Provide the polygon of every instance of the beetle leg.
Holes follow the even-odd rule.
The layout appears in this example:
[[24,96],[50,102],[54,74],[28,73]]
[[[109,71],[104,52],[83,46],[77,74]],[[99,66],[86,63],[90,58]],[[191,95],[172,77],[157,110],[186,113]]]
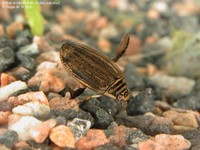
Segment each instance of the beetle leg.
[[127,48],[129,43],[130,35],[129,33],[125,33],[125,34],[120,42],[120,44],[118,48],[117,53],[115,57],[116,58],[111,59],[115,62],[117,62],[119,59],[125,52]]
[[78,101],[79,104],[89,100],[93,98],[97,98],[103,96],[101,95],[91,95],[93,96],[89,96],[83,99]]
[[83,93],[86,88],[80,88],[74,91],[71,89],[69,89],[70,95],[71,93],[71,98],[73,99],[77,97]]

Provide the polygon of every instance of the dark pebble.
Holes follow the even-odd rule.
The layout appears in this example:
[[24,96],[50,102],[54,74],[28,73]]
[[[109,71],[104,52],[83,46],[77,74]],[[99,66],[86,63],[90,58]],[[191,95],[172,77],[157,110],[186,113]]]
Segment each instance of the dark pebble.
[[30,79],[33,74],[33,72],[31,72],[27,69],[21,66],[14,68],[13,69],[9,71],[9,74],[13,75],[17,80],[28,81],[28,79]]
[[35,67],[36,66],[35,59],[29,56],[18,54],[17,53],[17,57],[20,62],[21,62],[21,66],[22,66],[30,70],[33,70]]
[[106,96],[103,96],[99,98],[98,99],[100,103],[99,107],[101,107],[103,109],[113,117],[120,111],[121,107],[121,106],[120,102]]
[[144,114],[148,112],[152,112],[155,108],[155,104],[153,98],[152,90],[150,89],[146,89],[145,91],[139,94],[135,97],[131,99],[130,100],[130,101],[127,106],[126,111],[127,111],[127,115],[131,115],[132,116],[136,115],[140,115]]
[[125,76],[126,81],[128,85],[128,87],[130,90],[137,89],[144,89],[145,84],[144,81],[144,77],[136,71],[136,69],[134,65],[130,63],[126,65],[124,74]]
[[113,116],[112,118],[111,114],[108,113],[104,110],[98,106],[94,104],[94,101],[93,103],[94,100],[90,100],[88,101],[83,104],[82,104],[81,108],[85,111],[90,112],[92,116],[93,116],[95,121],[94,122],[94,127],[101,128],[105,129],[106,128],[114,121]]
[[126,113],[120,113],[116,116],[115,120],[119,125],[123,125],[129,127],[135,127],[141,129],[150,125],[154,119],[154,117],[152,116],[147,115],[141,116],[143,115],[133,116],[128,116],[124,114]]
[[18,39],[19,38],[26,38],[29,42],[29,44],[32,40],[33,36],[31,32],[29,31],[31,30],[26,30],[26,29],[22,31],[17,31],[16,35]]
[[132,131],[128,132],[126,138],[128,139],[126,139],[129,144],[138,144],[140,142],[144,141],[148,139],[148,136],[145,134],[140,130],[130,130]]
[[17,37],[16,40],[17,47],[22,47],[29,44],[29,40],[25,37]]
[[0,111],[5,111],[3,112],[8,111],[12,111],[13,107],[14,107],[13,104],[10,103],[6,101],[2,101],[4,102],[0,102]]
[[3,37],[1,38],[0,39],[0,48],[10,47],[10,48],[15,50],[16,48],[17,50],[17,44],[15,40],[11,40],[7,38]]
[[1,143],[7,147],[9,148],[13,148],[14,146],[18,141],[18,136],[16,132],[14,131],[8,131],[4,133],[5,134],[0,135],[0,143]]
[[60,116],[56,117],[55,119],[57,123],[57,125],[65,125],[67,122],[65,118],[66,117]]
[[13,49],[12,49],[9,47],[4,47],[6,48],[1,48],[0,51],[0,65],[1,63],[0,68],[0,72],[7,71],[5,70],[9,68],[8,67],[12,65],[14,63],[15,59],[15,55]]
[[74,119],[75,118],[85,119],[86,120],[91,121],[92,126],[94,123],[94,119],[91,115],[91,114],[80,109],[81,110],[77,111],[70,109],[66,110],[58,109],[51,109],[50,113],[48,114],[46,119],[61,117],[64,117],[66,120],[66,122]]
[[36,142],[32,140],[26,142],[30,145],[30,146],[36,149],[47,150],[52,150],[52,148],[47,144],[49,144],[49,140],[48,139],[46,140],[41,144],[42,143],[36,143]]
[[191,142],[191,146],[190,149],[193,150],[199,150],[200,148],[200,130],[191,130],[193,131],[189,131],[182,133],[181,133],[184,137],[185,138]]
[[94,149],[95,150],[119,150],[121,149],[116,146],[112,144],[105,144],[103,145],[102,145]]
[[128,145],[124,145],[126,146],[123,146],[123,150],[139,150],[136,148],[132,147]]
[[187,96],[187,97],[180,99],[178,99],[174,104],[173,102],[173,106],[177,108],[188,109],[196,110],[200,111],[200,99],[198,97],[192,96]]
[[109,137],[114,134],[114,128],[118,126],[119,125],[115,122],[112,122],[108,127],[106,130],[104,130],[105,135],[108,137]]
[[19,55],[25,56],[36,57],[40,52],[38,48],[37,44],[33,43],[28,45],[27,45],[19,48],[18,53],[17,51],[17,56],[21,56]]
[[31,91],[28,89],[23,89],[21,90],[20,90],[12,94],[12,96],[17,96],[21,94],[24,94]]
[[153,125],[147,126],[141,129],[145,134],[149,135],[154,136],[158,134],[171,134],[173,130],[172,127],[172,126],[164,124],[157,124]]

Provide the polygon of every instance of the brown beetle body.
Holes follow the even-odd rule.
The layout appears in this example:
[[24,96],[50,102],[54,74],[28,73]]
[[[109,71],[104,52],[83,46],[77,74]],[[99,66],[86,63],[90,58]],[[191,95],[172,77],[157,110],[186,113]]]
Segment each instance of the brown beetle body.
[[99,52],[85,45],[80,43],[76,43],[68,40],[61,46],[60,53],[60,58],[62,63],[64,67],[70,75],[76,79],[82,84],[87,87],[104,95],[117,99],[125,101],[127,101],[129,94],[128,88],[121,71],[114,61],[109,58],[108,57],[103,55]]

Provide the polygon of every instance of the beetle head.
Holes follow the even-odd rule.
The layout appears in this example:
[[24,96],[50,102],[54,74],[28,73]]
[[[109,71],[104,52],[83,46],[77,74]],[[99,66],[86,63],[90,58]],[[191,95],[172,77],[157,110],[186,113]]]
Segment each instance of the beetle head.
[[128,89],[126,87],[126,89],[122,91],[122,92],[117,95],[117,99],[124,102],[128,101],[130,94]]

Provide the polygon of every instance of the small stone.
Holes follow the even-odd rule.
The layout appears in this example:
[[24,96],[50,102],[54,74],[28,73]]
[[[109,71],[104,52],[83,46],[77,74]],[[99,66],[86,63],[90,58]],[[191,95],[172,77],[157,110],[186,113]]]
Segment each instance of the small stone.
[[123,126],[118,126],[114,127],[114,134],[109,137],[110,141],[116,145],[120,147],[124,147],[122,146],[127,145],[127,140],[126,138],[128,133],[132,131],[133,129]]
[[71,121],[67,123],[67,125],[70,129],[75,137],[76,141],[77,141],[83,137],[84,135],[85,137],[85,135],[90,128],[91,127],[91,123],[90,121],[77,118],[76,118]]
[[100,38],[97,43],[98,46],[103,52],[108,53],[111,51],[111,43],[107,40],[103,38]]
[[26,115],[38,117],[42,117],[42,118],[46,116],[50,111],[50,107],[44,104],[40,103],[37,101],[31,101],[33,102],[29,102],[23,105],[15,107],[15,108],[12,109],[13,113],[22,115]]
[[48,125],[48,124],[45,123],[41,123],[40,126],[34,126],[30,129],[29,134],[30,134],[30,138],[32,139],[38,143],[43,143],[49,134],[49,133],[51,129]]
[[47,98],[43,91],[39,91],[37,92],[30,92],[23,94],[19,95],[18,98],[19,102],[22,104],[26,103],[27,102],[33,101],[37,101],[41,103],[41,104],[45,104],[45,105],[49,106],[49,103]]
[[7,112],[0,111],[0,125],[7,124],[8,122],[8,118],[11,114],[11,112],[9,111],[5,111]]
[[17,54],[17,57],[19,61],[20,61],[22,66],[30,70],[31,70],[35,69],[36,63],[35,64],[35,59],[29,56],[23,55],[21,55]]
[[5,134],[0,135],[0,143],[5,145],[5,146],[9,148],[13,148],[14,146],[18,141],[18,136],[16,132],[14,131],[8,131],[4,133]]
[[45,61],[55,62],[59,62],[60,60],[58,52],[53,51],[50,51],[42,53],[37,57],[36,61],[38,65],[39,64]]
[[112,144],[108,144],[110,143],[106,144],[96,147],[94,150],[119,150],[121,149],[116,146]]
[[10,74],[15,77],[15,78],[19,80],[26,81],[31,77],[31,72],[27,69],[21,66],[14,68],[10,70],[9,69],[9,74]]
[[20,22],[13,22],[13,23],[6,27],[6,31],[7,35],[11,38],[14,38],[16,34],[17,31],[19,31],[23,30],[24,27],[22,23]]
[[53,109],[72,109],[76,111],[79,109],[79,104],[78,106],[77,100],[69,99],[62,97],[54,97],[56,98],[52,98],[49,103],[50,108]]
[[127,114],[130,115],[139,115],[144,114],[144,113],[153,111],[155,108],[155,103],[154,103],[152,90],[148,89],[146,91],[137,95],[137,96],[130,100],[130,101],[127,106],[126,111],[127,109]]
[[127,141],[130,145],[131,143],[131,147],[137,148],[137,144],[140,142],[144,141],[148,139],[148,136],[142,132],[143,131],[136,129],[138,130],[131,130],[131,131],[127,133]]
[[173,102],[173,106],[177,108],[185,109],[198,110],[199,112],[200,108],[200,99],[198,97],[192,96],[188,96],[183,98],[178,99],[174,104]]
[[23,141],[21,141],[15,144],[15,149],[20,150],[22,150],[26,148],[28,149],[26,150],[30,150],[28,148],[30,148],[30,149],[31,150],[30,146],[29,145],[29,144]]
[[148,10],[147,14],[148,18],[153,19],[159,19],[160,17],[160,13],[155,9],[151,9],[149,10]]
[[17,55],[28,56],[33,57],[37,56],[40,52],[39,53],[38,45],[36,43],[32,43],[32,44],[21,47],[19,49],[17,53]]
[[0,68],[0,72],[2,72],[9,68],[14,62],[15,57],[13,49],[12,49],[9,47],[3,47],[5,48],[1,48],[0,51],[0,65],[1,63]]
[[185,137],[183,138],[185,138],[191,142],[191,146],[190,149],[198,150],[200,147],[200,130],[194,130],[190,131],[187,131],[181,134]]
[[13,130],[17,132],[18,136],[20,141],[35,140],[40,143],[41,143],[46,139],[51,128],[45,123],[31,116],[21,116],[19,119],[14,122],[13,123],[9,122],[9,130]]
[[60,147],[76,148],[75,147],[75,140],[74,136],[70,130],[70,128],[66,126],[62,125],[60,125],[56,127],[51,130],[50,134],[49,138],[50,136],[51,141]]
[[161,74],[158,73],[151,76],[149,76],[149,80],[156,85],[162,89],[163,93],[167,96],[172,96],[172,97],[188,95],[192,90],[195,84],[195,81],[191,79],[183,77],[175,77],[162,74]]
[[130,56],[131,55],[135,55],[141,53],[140,51],[141,51],[142,42],[140,38],[136,36],[132,35],[130,37],[129,44],[125,53],[125,55]]
[[79,140],[76,144],[77,148],[80,150],[91,150],[101,145],[103,145],[110,142],[109,138],[108,140],[106,136],[102,130],[95,129],[91,129],[87,132],[86,136],[85,136]]
[[12,111],[13,107],[14,107],[12,103],[5,101],[1,102],[0,103],[0,111],[5,111],[3,112],[8,111]]
[[55,67],[59,64],[52,62],[47,61],[40,63],[37,67],[37,71],[46,70],[54,68],[57,68]]
[[131,90],[139,89],[143,89],[145,85],[144,82],[144,78],[141,74],[136,71],[136,67],[131,63],[128,63],[125,68],[125,73],[124,71],[126,82],[127,80],[128,88]]
[[0,93],[2,93],[0,96],[0,101],[3,101],[8,99],[10,95],[11,95],[18,91],[23,90],[28,88],[26,83],[21,81],[14,81],[16,82],[12,82],[12,83],[0,88]]
[[162,146],[164,148],[162,149],[169,150],[175,149],[177,150],[186,149],[190,148],[191,144],[188,140],[184,139],[185,138],[181,135],[175,135],[159,134],[161,135],[156,135],[155,138],[155,142]]
[[135,127],[141,129],[146,127],[152,124],[152,120],[153,121],[155,117],[154,116],[146,115],[130,116],[125,115],[127,114],[118,114],[115,119],[116,122],[120,125],[124,125],[128,127]]
[[152,124],[156,125],[161,124],[165,124],[171,126],[173,126],[173,122],[168,118],[162,117],[155,117],[155,118],[152,123]]
[[0,37],[4,35],[5,34],[4,27],[3,25],[0,25]]
[[187,112],[179,112],[174,110],[170,110],[165,112],[164,111],[163,116],[171,120],[174,124],[175,125],[179,125],[188,127],[197,128],[198,128],[198,123],[196,118],[197,118],[195,114],[193,114],[195,113],[191,111]]
[[113,117],[111,115],[101,108],[94,104],[93,104],[92,100],[90,100],[83,104],[82,109],[91,113],[95,120],[95,122],[94,126],[100,128],[107,128],[111,123],[112,122],[114,121]]
[[138,145],[138,150],[166,150],[164,149],[163,149],[162,145],[157,144],[156,142],[150,139],[147,140],[142,142],[141,141]]
[[1,87],[5,86],[15,81],[15,78],[12,76],[6,73],[1,73],[0,78],[1,78],[0,81]]
[[159,134],[163,133],[164,134],[171,134],[173,130],[173,127],[169,125],[163,124],[154,124],[147,127],[143,128],[142,129],[142,130],[145,134],[153,136]]
[[39,90],[44,91],[46,93],[50,92],[54,92],[57,93],[61,91],[65,88],[67,83],[66,79],[68,75],[67,74],[65,70],[56,68],[54,68],[47,70],[43,70],[39,71],[28,81],[28,85],[31,86],[35,86],[39,85]]
[[17,37],[16,40],[17,47],[22,47],[29,44],[29,40],[25,37]]

